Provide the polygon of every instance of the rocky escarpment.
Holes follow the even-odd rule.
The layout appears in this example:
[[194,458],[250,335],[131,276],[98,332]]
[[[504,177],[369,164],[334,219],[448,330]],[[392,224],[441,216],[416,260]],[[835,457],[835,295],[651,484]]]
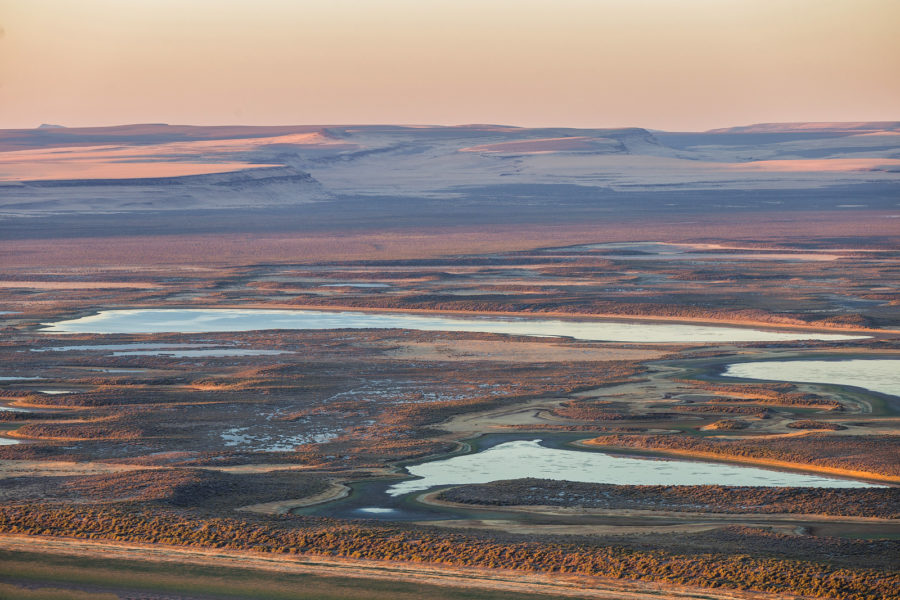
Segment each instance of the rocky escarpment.
[[242,208],[288,206],[324,200],[330,198],[318,181],[308,173],[292,167],[280,166],[251,168],[230,172],[176,177],[31,181],[2,184],[0,209],[42,213],[114,211]]

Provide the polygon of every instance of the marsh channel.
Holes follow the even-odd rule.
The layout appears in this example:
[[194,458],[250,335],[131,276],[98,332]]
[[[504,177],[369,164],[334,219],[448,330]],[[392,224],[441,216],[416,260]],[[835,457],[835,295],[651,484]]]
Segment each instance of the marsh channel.
[[472,518],[509,518],[508,514],[477,508],[470,509],[426,504],[420,501],[420,496],[446,487],[528,477],[585,482],[636,485],[720,485],[782,487],[837,487],[841,488],[882,487],[875,483],[804,473],[714,462],[662,458],[634,452],[611,452],[571,447],[571,443],[586,437],[581,433],[530,434],[487,434],[466,442],[466,448],[453,455],[405,465],[404,471],[416,478],[383,478],[351,483],[348,497],[320,505],[297,509],[294,513],[344,518],[366,518],[397,521]]
[[[708,485],[827,487],[868,487],[874,483],[741,465],[665,458],[573,448],[570,443],[584,437],[584,433],[527,435],[519,434],[488,434],[466,442],[458,453],[405,465],[406,475],[355,482],[348,497],[293,511],[297,513],[346,518],[370,518],[386,520],[436,520],[501,514],[479,509],[468,510],[422,503],[417,499],[423,493],[449,486],[531,477],[584,482],[635,485]],[[45,333],[146,334],[165,332],[196,333],[282,329],[336,329],[389,328],[429,331],[458,331],[558,337],[563,336],[580,340],[643,343],[713,343],[718,342],[858,339],[865,336],[724,326],[614,321],[607,320],[543,319],[489,316],[474,318],[432,314],[256,309],[131,309],[102,311],[82,318],[43,324]]]

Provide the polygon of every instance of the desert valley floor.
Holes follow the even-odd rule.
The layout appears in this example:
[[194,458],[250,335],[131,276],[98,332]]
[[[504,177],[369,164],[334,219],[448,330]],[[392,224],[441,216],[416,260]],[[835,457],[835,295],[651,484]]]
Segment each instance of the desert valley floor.
[[639,130],[532,130],[500,127],[184,128],[161,126],[0,131],[0,594],[58,592],[72,598],[439,598],[896,598],[900,587],[900,325],[896,123],[675,134]]

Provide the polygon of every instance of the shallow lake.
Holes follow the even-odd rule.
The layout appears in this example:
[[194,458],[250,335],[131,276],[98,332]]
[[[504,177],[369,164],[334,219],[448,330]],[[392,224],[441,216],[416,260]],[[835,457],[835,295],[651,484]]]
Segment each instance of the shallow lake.
[[134,309],[101,311],[97,314],[77,319],[43,324],[44,333],[145,334],[166,332],[199,333],[280,329],[305,329],[310,330],[388,328],[430,331],[456,331],[541,336],[565,336],[581,340],[644,343],[712,343],[716,342],[857,339],[869,337],[798,331],[773,331],[736,327],[632,322],[511,318],[491,317],[467,318],[451,316],[397,313],[248,309]]
[[[649,260],[701,261],[705,260],[726,261],[761,260],[792,261],[831,261],[839,259],[841,255],[826,251],[776,251],[770,250],[752,251],[747,248],[732,248],[711,244],[686,244],[654,242],[634,242],[632,243],[607,243],[573,246],[546,250],[545,252],[553,252],[576,253],[582,251],[597,251],[608,250],[611,254],[601,256],[617,260]],[[714,252],[719,249],[723,252]]]
[[39,348],[31,349],[32,352],[100,351],[113,356],[158,356],[176,358],[203,357],[217,357],[274,355],[290,353],[286,351],[246,348],[220,347],[214,344],[146,343],[127,343],[121,344],[75,345]]
[[389,495],[398,496],[439,486],[482,483],[529,477],[583,482],[628,485],[715,485],[786,487],[874,487],[866,482],[743,466],[680,460],[617,456],[600,452],[569,450],[542,446],[539,440],[519,440],[500,444],[483,451],[409,466],[406,471],[420,479],[402,481],[392,485],[386,490]]
[[329,284],[322,284],[318,287],[343,287],[366,288],[387,288],[391,285],[384,283],[331,283]]
[[886,394],[900,396],[900,360],[884,359],[852,359],[850,360],[796,360],[751,362],[730,364],[722,374],[725,376],[764,380],[831,384],[855,386]]
[[209,349],[187,350],[152,350],[130,351],[118,351],[112,352],[112,356],[154,356],[176,358],[205,357],[235,357],[289,354],[291,352],[285,351],[273,350],[249,349]]
[[114,351],[147,350],[178,349],[191,349],[216,347],[218,344],[194,344],[172,343],[125,343],[121,344],[68,345],[62,346],[35,348],[29,350],[32,352],[56,352],[79,351],[95,351],[107,353]]

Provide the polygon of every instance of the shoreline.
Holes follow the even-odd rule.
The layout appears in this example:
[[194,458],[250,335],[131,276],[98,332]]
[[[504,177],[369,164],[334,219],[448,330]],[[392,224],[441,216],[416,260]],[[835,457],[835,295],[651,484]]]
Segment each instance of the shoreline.
[[[433,315],[446,315],[478,317],[491,316],[538,320],[550,318],[566,321],[608,321],[626,323],[647,321],[674,324],[719,326],[738,329],[757,328],[768,330],[788,329],[823,333],[900,335],[900,329],[882,329],[847,326],[826,326],[795,323],[776,323],[747,319],[718,319],[714,318],[653,315],[626,315],[615,313],[576,313],[556,311],[539,312],[436,309],[361,307],[338,305],[318,305],[271,303],[254,303],[241,304],[222,304],[209,306],[187,305],[169,305],[130,303],[126,306],[108,305],[97,308],[74,311],[72,317],[61,320],[74,320],[112,310],[285,310],[331,312],[367,312]],[[89,334],[78,332],[43,331],[38,328],[47,324],[41,323],[34,326],[36,332],[51,335],[120,335],[116,334]],[[677,344],[690,346],[690,342],[654,342],[660,345]],[[594,343],[610,343],[629,344],[633,343],[650,344],[643,342],[605,342],[597,339]],[[181,332],[160,332],[148,334],[120,334],[125,335],[158,335],[162,333],[185,333]],[[524,337],[542,337],[522,334],[500,334]],[[739,343],[765,343],[761,342],[734,342]],[[829,340],[840,342],[854,340]]]
[[305,498],[273,501],[243,506],[236,508],[237,511],[274,515],[289,514],[292,510],[326,503],[347,497],[352,492],[351,488],[341,482],[330,482],[329,487],[321,492]]
[[538,572],[441,565],[437,563],[421,563],[336,557],[324,555],[264,553],[226,549],[52,536],[36,536],[16,534],[0,534],[0,549],[6,550],[80,556],[92,558],[139,560],[164,564],[170,563],[245,569],[394,581],[408,581],[413,577],[417,582],[469,589],[548,594],[548,598],[557,597],[594,598],[604,600],[652,600],[660,598],[659,590],[664,589],[668,598],[735,600],[771,600],[803,597],[793,594],[787,595],[727,588],[707,588],[640,580],[617,579],[557,572]]
[[649,449],[604,444],[599,442],[593,443],[594,438],[573,441],[572,446],[598,450],[605,450],[664,457],[681,458],[693,458],[708,462],[738,463],[810,473],[835,475],[845,478],[870,482],[887,483],[900,486],[900,476],[885,475],[864,471],[860,471],[785,461],[761,459],[687,450]]

